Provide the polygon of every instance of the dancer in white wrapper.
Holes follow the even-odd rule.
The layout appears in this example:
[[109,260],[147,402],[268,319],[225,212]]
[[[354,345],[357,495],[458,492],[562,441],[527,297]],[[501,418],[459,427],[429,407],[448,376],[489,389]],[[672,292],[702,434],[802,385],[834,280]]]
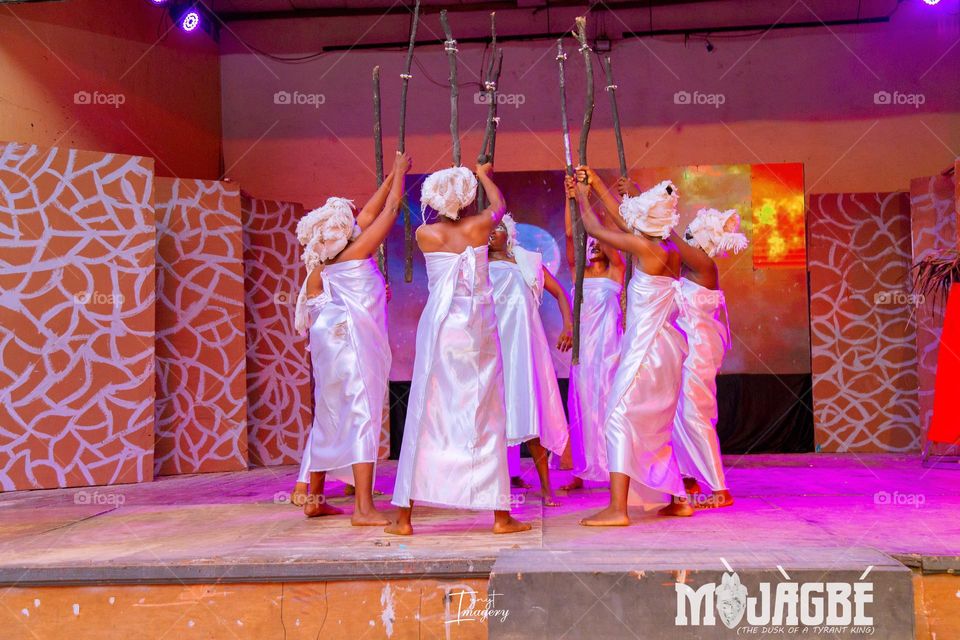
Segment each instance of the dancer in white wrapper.
[[653,491],[672,495],[671,503],[659,512],[664,515],[689,516],[694,512],[687,499],[672,442],[673,423],[680,391],[682,363],[686,355],[686,339],[677,326],[679,277],[681,266],[680,254],[669,234],[678,221],[676,187],[666,180],[634,198],[626,197],[612,220],[619,229],[608,229],[598,218],[589,201],[588,173],[582,169],[578,171],[578,200],[587,233],[631,255],[634,260],[634,273],[628,289],[627,322],[620,359],[608,401],[605,423],[610,484],[610,502],[608,508],[581,520],[581,524],[591,526],[624,526],[630,523],[627,506],[631,479]]
[[[693,494],[696,507],[710,508],[731,506],[733,499],[726,485],[716,427],[718,413],[716,393],[716,376],[731,341],[724,296],[719,287],[719,274],[714,258],[732,250],[737,254],[748,246],[748,239],[739,232],[740,219],[735,210],[701,209],[685,231],[683,242],[674,231],[673,239],[679,250],[683,264],[681,281],[682,309],[679,325],[687,336],[689,352],[683,364],[682,391],[675,418],[674,441],[676,454],[687,492]],[[705,483],[712,493],[702,496],[699,482]],[[720,320],[721,309],[725,322]]]
[[[476,177],[462,166],[435,172],[423,182],[421,201],[439,214],[437,222],[417,228],[416,240],[425,257],[429,284],[429,296],[418,325],[411,388],[393,499],[400,509],[397,521],[385,529],[388,534],[411,535],[413,502],[460,508],[494,511],[494,533],[508,533],[529,530],[531,526],[510,517],[510,490],[506,454],[506,414],[504,405],[503,370],[493,296],[488,271],[487,240],[506,212],[503,196],[490,177],[491,164],[478,165]],[[491,205],[475,215],[461,217],[460,212],[475,200],[478,177]]]
[[355,509],[350,521],[355,525],[385,525],[390,520],[373,506],[372,488],[391,354],[387,335],[384,281],[372,256],[395,222],[402,195],[404,177],[410,166],[409,156],[398,153],[391,174],[355,221],[351,201],[340,198],[330,198],[325,205],[305,215],[298,224],[297,235],[304,248],[303,258],[308,274],[296,305],[296,330],[308,331],[314,378],[314,415],[305,456],[310,474],[304,513],[309,517],[330,515],[343,512],[325,502],[324,487],[327,472],[352,467],[355,487]]
[[[545,506],[559,506],[550,483],[548,452],[561,456],[568,441],[568,427],[550,349],[539,311],[544,289],[557,299],[563,325],[556,347],[561,351],[568,351],[572,346],[572,314],[569,299],[560,284],[544,265],[540,253],[526,250],[518,244],[516,224],[511,215],[507,213],[489,236],[489,265],[503,359],[505,396],[507,417],[506,428],[508,446],[519,455],[519,444],[526,442],[539,476]],[[511,469],[511,482],[515,485],[520,473]]]
[[[584,480],[605,483],[609,481],[604,426],[606,403],[620,357],[622,330],[622,315],[620,300],[624,271],[624,263],[619,251],[610,245],[588,236],[584,274],[580,332],[580,363],[571,366],[567,408],[570,416],[570,438],[573,467],[573,481],[560,488],[568,491],[583,487]],[[575,267],[575,262],[570,204],[570,198],[576,197],[576,181],[570,175],[565,181],[565,206],[566,256],[572,273]],[[591,187],[603,199],[610,198],[615,208],[619,204],[599,180],[590,180]]]

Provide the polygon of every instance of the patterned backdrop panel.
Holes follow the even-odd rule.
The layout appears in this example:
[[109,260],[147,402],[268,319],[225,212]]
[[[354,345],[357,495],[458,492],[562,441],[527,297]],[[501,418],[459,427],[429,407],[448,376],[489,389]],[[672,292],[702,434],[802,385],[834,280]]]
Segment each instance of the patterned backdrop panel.
[[831,194],[811,195],[808,220],[814,412],[817,447],[825,451],[874,451],[901,452],[918,450],[921,432],[918,418],[916,328],[909,278],[911,259],[910,218],[906,193],[879,194]]
[[255,199],[243,195],[241,204],[243,224],[247,347],[247,414],[250,462],[259,465],[274,465],[298,463],[311,419],[310,376],[307,340],[295,333],[294,322],[295,301],[303,280],[299,243],[296,238],[296,225],[303,212],[303,205]]
[[[960,207],[960,198],[957,194],[957,177],[953,175],[914,179],[911,183],[910,200],[912,224],[912,249],[914,262],[947,249],[958,248],[958,211]],[[919,385],[920,423],[924,434],[932,417],[935,375],[938,349],[942,327],[942,309],[934,310],[931,300],[917,307],[917,330],[916,347],[919,361],[918,368]]]
[[154,260],[153,159],[138,157],[9,143],[0,145],[0,486],[4,490],[109,484],[152,480],[153,470],[154,416]]
[[156,425],[155,470],[158,475],[247,469],[247,453],[243,247],[239,189],[233,184],[211,181],[155,178],[155,204],[157,221],[156,390]]

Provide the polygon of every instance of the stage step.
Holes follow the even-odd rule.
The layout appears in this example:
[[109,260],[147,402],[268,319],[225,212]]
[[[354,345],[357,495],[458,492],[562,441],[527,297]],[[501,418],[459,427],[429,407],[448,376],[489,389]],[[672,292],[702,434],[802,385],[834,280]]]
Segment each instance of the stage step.
[[881,552],[862,548],[778,548],[743,551],[703,551],[598,549],[560,550],[531,549],[505,550],[497,558],[491,575],[488,601],[474,606],[489,609],[489,638],[497,640],[530,639],[598,640],[631,638],[683,640],[746,637],[786,637],[851,638],[866,636],[876,639],[907,640],[914,637],[913,589],[910,569]]

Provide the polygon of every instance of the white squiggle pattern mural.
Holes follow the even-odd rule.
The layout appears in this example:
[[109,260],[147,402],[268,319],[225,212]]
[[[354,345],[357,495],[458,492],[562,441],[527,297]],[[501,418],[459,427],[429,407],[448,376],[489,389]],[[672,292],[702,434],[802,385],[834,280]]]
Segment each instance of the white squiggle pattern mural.
[[[931,255],[950,248],[957,248],[958,236],[958,212],[960,208],[960,200],[956,193],[956,177],[937,176],[911,180],[910,202],[912,225],[912,247],[914,263]],[[918,358],[919,397],[922,433],[926,433],[932,417],[937,357],[942,327],[942,308],[935,313],[930,303],[918,306],[917,321],[918,329],[916,343]]]
[[153,469],[154,389],[154,213],[152,205],[153,159],[10,143],[0,145],[0,414],[0,488],[7,490],[151,481]]
[[919,407],[917,393],[916,322],[910,296],[909,271],[911,258],[909,209],[905,193],[884,194],[836,194],[810,196],[808,264],[810,273],[813,386],[816,444],[824,451],[871,451],[902,452],[918,450],[920,443]]
[[155,179],[157,228],[156,430],[155,469],[158,475],[247,469],[244,290],[242,233],[239,188],[224,182],[159,178]]
[[295,233],[296,224],[303,213],[303,205],[250,198],[244,195],[242,201],[247,347],[247,414],[250,462],[254,464],[269,466],[299,462],[311,419],[310,371],[306,337],[298,336],[294,327],[295,302],[303,279],[299,245]]

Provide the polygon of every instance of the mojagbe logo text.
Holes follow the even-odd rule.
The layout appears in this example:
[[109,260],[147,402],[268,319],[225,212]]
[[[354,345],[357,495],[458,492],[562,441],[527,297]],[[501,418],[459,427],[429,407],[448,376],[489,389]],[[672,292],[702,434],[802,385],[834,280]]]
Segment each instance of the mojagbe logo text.
[[721,584],[708,583],[695,590],[686,584],[676,582],[675,589],[677,598],[675,626],[715,626],[718,620],[729,629],[739,628],[737,633],[790,634],[799,633],[830,634],[843,633],[869,635],[873,633],[873,615],[868,615],[867,606],[873,603],[873,582],[802,582],[784,581],[773,584],[765,582],[759,584],[759,593],[751,596],[736,572],[722,574]]

